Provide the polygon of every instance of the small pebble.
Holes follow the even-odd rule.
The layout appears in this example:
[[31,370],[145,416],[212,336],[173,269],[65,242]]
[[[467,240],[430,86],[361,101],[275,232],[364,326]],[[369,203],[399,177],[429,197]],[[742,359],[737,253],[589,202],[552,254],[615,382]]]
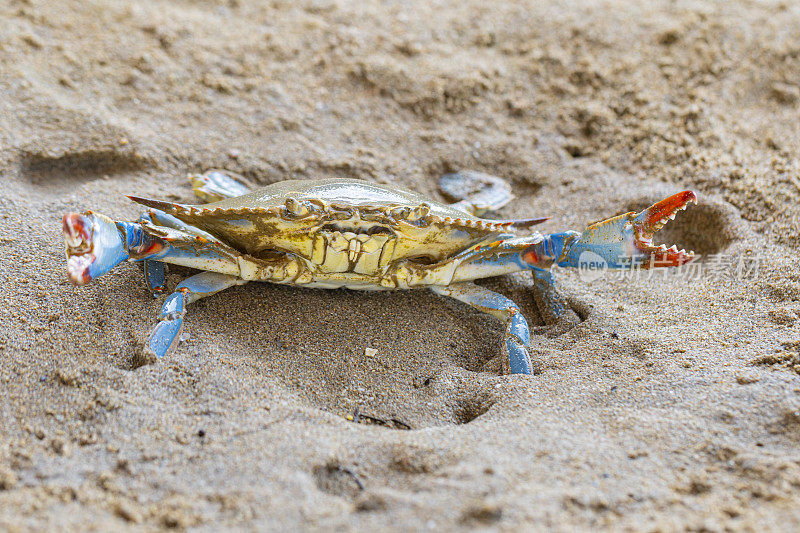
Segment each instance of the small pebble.
[[51,449],[58,455],[67,456],[70,454],[70,449],[68,444],[63,438],[57,437],[52,440],[50,444]]
[[5,490],[9,490],[13,488],[18,482],[18,476],[13,472],[9,470],[0,470],[0,491]]
[[745,385],[754,383],[760,380],[760,377],[753,374],[738,374],[736,378],[737,383],[741,385]]

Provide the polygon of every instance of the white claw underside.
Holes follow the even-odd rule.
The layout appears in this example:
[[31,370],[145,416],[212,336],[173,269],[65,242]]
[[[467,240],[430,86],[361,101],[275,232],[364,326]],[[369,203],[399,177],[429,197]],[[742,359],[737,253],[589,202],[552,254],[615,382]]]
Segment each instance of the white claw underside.
[[83,238],[80,232],[75,228],[70,219],[65,222],[65,228],[63,234],[66,246],[67,264],[67,270],[69,278],[75,283],[80,284],[84,283],[84,275],[95,259],[93,252],[90,246]]
[[65,232],[64,236],[65,242],[68,248],[75,249],[80,247],[83,242],[82,238],[77,233],[72,235]]
[[84,272],[88,269],[94,259],[92,254],[91,252],[80,255],[70,255],[67,262],[68,273],[72,279],[78,279],[82,277]]

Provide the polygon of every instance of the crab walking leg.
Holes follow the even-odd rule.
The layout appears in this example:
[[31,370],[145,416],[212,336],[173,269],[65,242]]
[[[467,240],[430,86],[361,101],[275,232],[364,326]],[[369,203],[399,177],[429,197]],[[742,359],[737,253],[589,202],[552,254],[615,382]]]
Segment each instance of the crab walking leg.
[[167,298],[161,310],[160,321],[150,333],[144,348],[144,354],[147,362],[152,362],[164,356],[176,346],[183,323],[183,318],[187,305],[201,298],[209,296],[235,285],[244,285],[247,281],[233,276],[211,272],[205,272],[189,277],[177,286],[176,291]]
[[166,275],[165,266],[163,262],[156,260],[145,259],[143,262],[143,268],[146,285],[153,296],[157,297],[164,291],[166,280]]
[[[530,339],[529,328],[526,320],[513,301],[493,291],[469,282],[452,284],[448,286],[436,286],[430,287],[434,292],[451,297],[506,322],[506,330],[502,348],[504,359],[503,364],[511,374],[524,374],[529,375],[533,373],[533,368],[527,346]],[[508,367],[504,365],[507,359]]]

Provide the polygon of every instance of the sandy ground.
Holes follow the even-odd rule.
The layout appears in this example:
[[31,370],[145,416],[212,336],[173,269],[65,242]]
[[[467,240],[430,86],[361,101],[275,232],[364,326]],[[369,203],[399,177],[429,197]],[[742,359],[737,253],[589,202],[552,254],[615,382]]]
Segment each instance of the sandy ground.
[[[177,528],[432,529],[797,530],[800,526],[800,292],[798,200],[800,193],[800,7],[794,2],[540,2],[218,1],[8,0],[0,3],[0,399],[0,529],[101,530]],[[346,176],[402,186],[436,196],[436,180],[443,172],[468,168],[508,177],[519,197],[499,214],[509,217],[551,215],[545,231],[574,228],[687,188],[698,190],[701,201],[664,230],[664,238],[709,257],[699,275],[603,278],[584,284],[575,273],[559,271],[563,292],[590,310],[583,323],[559,337],[533,339],[542,374],[531,377],[497,375],[501,325],[461,305],[424,291],[373,294],[304,290],[250,283],[199,302],[188,312],[184,340],[174,355],[157,365],[134,368],[132,361],[160,306],[146,293],[138,266],[125,264],[83,289],[67,283],[59,219],[65,211],[90,209],[132,220],[139,212],[124,194],[193,201],[185,175],[211,166],[241,172],[255,185],[291,178]],[[486,284],[514,298],[536,324],[528,276],[518,275]],[[719,269],[721,258],[746,259],[760,267],[756,277]],[[172,286],[191,271],[173,267],[168,278]]]

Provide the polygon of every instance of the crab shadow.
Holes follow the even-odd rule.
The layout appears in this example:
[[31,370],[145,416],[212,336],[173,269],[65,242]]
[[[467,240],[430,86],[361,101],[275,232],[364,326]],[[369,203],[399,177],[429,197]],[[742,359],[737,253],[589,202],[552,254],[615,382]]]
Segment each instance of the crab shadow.
[[26,152],[22,154],[19,164],[19,173],[33,185],[40,189],[56,192],[71,189],[77,184],[112,176],[117,177],[147,170],[152,167],[152,163],[135,151],[113,148],[102,148],[77,151],[68,151],[56,155],[38,152]]
[[[504,327],[500,322],[458,302],[443,298],[425,290],[375,292],[304,289],[252,282],[197,302],[187,313],[184,332],[190,341],[179,346],[176,356],[208,358],[202,364],[212,372],[220,353],[225,355],[225,364],[239,366],[241,372],[256,372],[258,379],[273,380],[311,406],[363,423],[403,429],[466,423],[484,414],[490,407],[478,394],[487,381],[496,378]],[[514,284],[494,283],[491,287],[512,297]],[[537,316],[529,314],[533,326]]]

